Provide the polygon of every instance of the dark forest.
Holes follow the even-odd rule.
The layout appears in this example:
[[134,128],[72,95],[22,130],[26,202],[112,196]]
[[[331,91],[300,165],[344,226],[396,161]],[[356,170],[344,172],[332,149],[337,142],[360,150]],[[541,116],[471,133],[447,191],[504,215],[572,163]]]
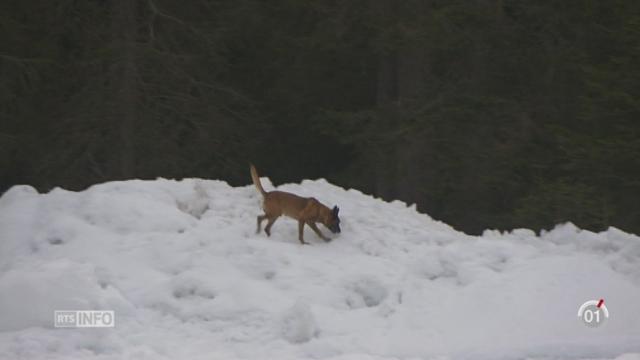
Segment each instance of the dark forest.
[[224,180],[233,185],[249,185],[249,161],[276,184],[316,177],[389,200],[398,199],[417,206],[419,210],[470,234],[489,228],[505,230],[521,227],[545,230],[565,220],[595,232],[613,226],[640,234],[640,1],[531,1],[513,0],[419,1],[203,0],[181,1],[157,0],[25,0],[0,3],[0,192],[16,184],[29,184],[44,192],[56,187],[77,190],[111,180],[197,177]]

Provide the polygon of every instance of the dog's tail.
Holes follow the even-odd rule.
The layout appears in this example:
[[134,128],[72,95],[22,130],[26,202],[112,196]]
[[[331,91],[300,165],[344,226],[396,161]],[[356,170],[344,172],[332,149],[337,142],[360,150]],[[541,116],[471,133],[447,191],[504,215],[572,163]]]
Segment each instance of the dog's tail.
[[262,186],[256,169],[254,165],[250,163],[250,171],[252,180],[255,186],[262,195],[265,196],[266,192]]

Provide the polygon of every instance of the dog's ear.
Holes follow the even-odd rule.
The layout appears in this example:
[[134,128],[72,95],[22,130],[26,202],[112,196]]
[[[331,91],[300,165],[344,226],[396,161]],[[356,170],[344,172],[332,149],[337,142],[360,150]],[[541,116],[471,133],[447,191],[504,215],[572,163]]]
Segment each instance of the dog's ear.
[[337,205],[333,207],[332,211],[334,216],[337,217],[339,212],[339,207],[338,209]]

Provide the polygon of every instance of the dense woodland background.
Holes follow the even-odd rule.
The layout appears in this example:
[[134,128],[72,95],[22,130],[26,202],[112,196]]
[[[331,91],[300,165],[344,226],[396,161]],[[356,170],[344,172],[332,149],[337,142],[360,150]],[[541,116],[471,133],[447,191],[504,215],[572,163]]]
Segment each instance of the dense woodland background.
[[9,0],[0,3],[0,191],[23,182],[46,192],[56,186],[77,190],[107,180],[197,177],[223,179],[234,185],[249,184],[248,161],[255,162],[262,174],[279,183],[319,177],[381,197],[417,203],[419,209],[466,232],[476,233],[485,228],[546,228],[568,219],[580,226],[597,231],[612,225],[640,234],[640,1],[406,0],[400,1],[216,0]]

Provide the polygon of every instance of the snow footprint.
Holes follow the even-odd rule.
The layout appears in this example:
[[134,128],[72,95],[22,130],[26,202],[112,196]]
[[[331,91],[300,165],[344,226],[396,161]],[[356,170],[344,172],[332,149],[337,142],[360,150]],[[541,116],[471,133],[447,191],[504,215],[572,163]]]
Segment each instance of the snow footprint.
[[373,307],[377,306],[387,298],[388,294],[387,288],[377,279],[373,277],[361,277],[347,284],[346,287],[347,292],[345,301],[350,308],[354,309],[366,307]]
[[177,279],[173,282],[172,287],[172,294],[173,298],[177,300],[190,299],[213,299],[217,296],[214,292],[206,288],[202,282],[196,279],[192,278],[183,278],[181,279]]
[[455,264],[447,259],[444,259],[440,257],[428,257],[423,259],[422,259],[414,265],[415,271],[419,276],[432,281],[444,278],[451,278],[456,279],[458,276],[458,270]]

